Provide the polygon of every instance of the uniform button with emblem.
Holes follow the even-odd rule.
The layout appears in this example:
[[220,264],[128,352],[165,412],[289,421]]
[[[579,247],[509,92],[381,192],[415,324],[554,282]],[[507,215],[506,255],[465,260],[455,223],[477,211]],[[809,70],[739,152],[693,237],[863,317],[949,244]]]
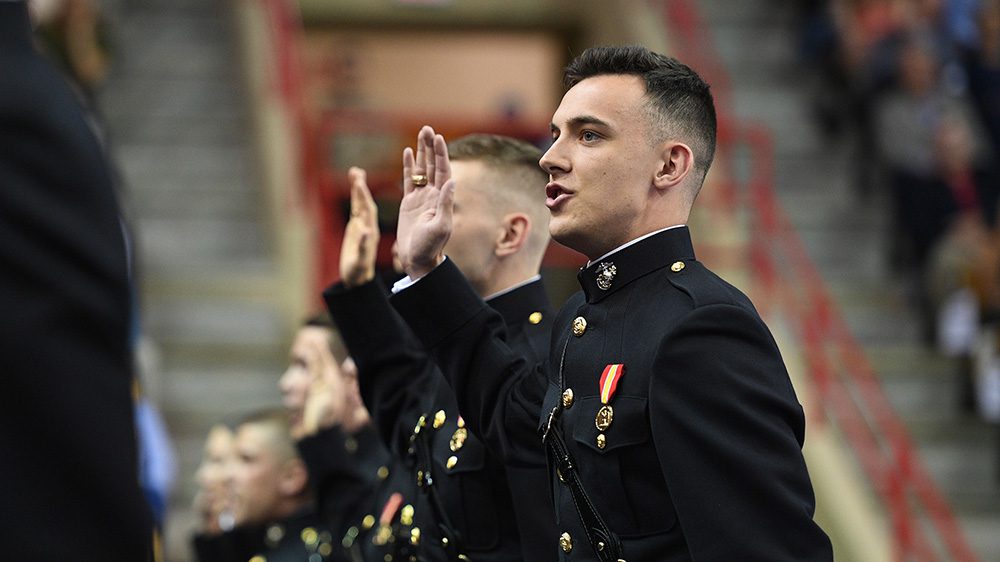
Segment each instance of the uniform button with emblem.
[[440,410],[435,413],[433,424],[433,428],[436,429],[440,428],[446,421],[446,414],[444,410]]
[[378,478],[381,480],[385,480],[389,475],[389,468],[386,466],[382,466],[378,468],[376,473]]
[[449,445],[451,451],[455,452],[462,448],[468,436],[468,430],[463,427],[459,427],[454,433],[450,440]]
[[542,320],[543,316],[541,312],[536,311],[530,314],[528,320],[530,324],[535,325],[539,324]]
[[568,409],[573,405],[574,401],[574,394],[572,388],[568,388],[563,391],[562,396],[562,404],[564,408]]
[[571,536],[567,531],[561,534],[559,539],[559,543],[562,550],[566,553],[570,553],[573,548],[573,542]]
[[604,449],[606,446],[606,437],[603,433],[599,433],[596,439],[596,444],[599,449]]
[[454,468],[457,464],[458,460],[457,456],[452,456],[447,459],[446,464],[446,468],[450,469]]
[[418,545],[420,541],[421,532],[419,528],[415,527],[415,528],[411,529],[410,536],[410,543],[413,545]]
[[587,328],[587,323],[586,319],[581,316],[577,316],[573,321],[572,326],[572,332],[574,336],[578,337],[582,336],[585,332]]
[[263,556],[257,555],[250,559],[249,562],[266,562],[266,558]]
[[364,517],[362,523],[362,527],[366,530],[371,529],[375,523],[375,519],[374,515],[369,514]]
[[671,266],[670,268],[674,273],[682,271],[685,267],[685,263],[682,261],[675,261]]
[[413,524],[413,519],[415,511],[412,505],[408,504],[402,508],[400,516],[400,523],[404,525],[409,526]]

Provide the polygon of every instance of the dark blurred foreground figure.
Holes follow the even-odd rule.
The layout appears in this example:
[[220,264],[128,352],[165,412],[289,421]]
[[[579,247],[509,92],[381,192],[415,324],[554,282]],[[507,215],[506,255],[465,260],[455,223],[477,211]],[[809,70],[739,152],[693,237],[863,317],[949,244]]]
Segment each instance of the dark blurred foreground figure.
[[[130,306],[125,246],[107,162],[75,98],[62,77],[35,51],[25,2],[0,0],[0,273],[0,353],[3,357],[0,432],[0,498],[0,539],[7,560],[146,560],[150,553],[151,521],[138,481],[127,333]],[[53,536],[39,536],[39,530],[58,533]]]

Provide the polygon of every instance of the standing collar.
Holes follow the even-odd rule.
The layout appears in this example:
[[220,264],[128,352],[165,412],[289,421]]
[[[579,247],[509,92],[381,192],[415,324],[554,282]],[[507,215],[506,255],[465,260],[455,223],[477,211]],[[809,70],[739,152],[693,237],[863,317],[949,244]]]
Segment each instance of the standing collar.
[[590,263],[578,273],[578,279],[584,292],[588,303],[595,303],[625,286],[634,280],[658,269],[669,266],[675,263],[693,260],[695,257],[688,227],[683,225],[661,230],[637,239]]
[[490,307],[500,313],[507,325],[515,325],[528,319],[534,312],[547,313],[550,307],[548,297],[540,276],[525,284],[491,297],[487,302]]

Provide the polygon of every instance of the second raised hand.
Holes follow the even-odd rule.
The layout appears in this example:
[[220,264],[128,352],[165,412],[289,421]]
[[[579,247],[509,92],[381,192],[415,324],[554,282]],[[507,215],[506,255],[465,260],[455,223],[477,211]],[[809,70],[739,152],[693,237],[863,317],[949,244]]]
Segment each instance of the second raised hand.
[[366,283],[374,278],[379,236],[377,208],[366,182],[366,173],[362,168],[352,167],[349,171],[349,178],[351,185],[351,216],[345,229],[340,256],[340,269],[341,279],[347,287],[354,287]]
[[397,252],[405,272],[413,279],[423,277],[442,261],[444,248],[451,234],[454,191],[454,182],[451,178],[450,163],[444,138],[428,126],[423,126],[418,134],[416,154],[410,147],[403,150],[403,181],[404,193],[400,206],[397,230]]

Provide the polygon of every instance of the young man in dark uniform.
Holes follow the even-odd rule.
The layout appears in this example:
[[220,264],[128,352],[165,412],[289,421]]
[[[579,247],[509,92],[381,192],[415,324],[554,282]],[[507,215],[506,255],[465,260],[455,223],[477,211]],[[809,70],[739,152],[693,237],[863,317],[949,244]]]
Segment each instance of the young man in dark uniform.
[[493,442],[508,442],[513,459],[520,447],[534,447],[538,438],[523,439],[528,427],[538,427],[550,456],[551,479],[560,534],[551,539],[564,560],[697,561],[832,560],[828,536],[813,522],[814,496],[801,452],[805,420],[773,338],[746,296],[696,262],[686,221],[712,160],[715,144],[715,112],[708,86],[689,67],[640,47],[588,48],[566,68],[567,91],[552,120],[553,144],[539,162],[551,177],[546,189],[553,238],[591,258],[578,275],[583,290],[563,306],[556,320],[547,371],[548,389],[543,402],[531,404],[515,389],[533,376],[533,364],[504,343],[504,324],[476,296],[442,252],[451,224],[453,190],[444,140],[427,127],[420,133],[427,157],[415,159],[404,173],[429,182],[406,182],[399,220],[399,256],[408,275],[420,280],[394,297],[394,304],[437,359],[455,389],[468,420]]
[[[342,285],[331,287],[324,296],[359,367],[362,394],[391,449],[409,466],[411,485],[397,505],[390,505],[379,515],[380,543],[393,534],[397,554],[412,555],[421,560],[551,560],[556,557],[544,540],[555,531],[553,513],[536,499],[547,496],[548,490],[543,448],[539,444],[517,464],[507,464],[470,432],[453,394],[437,368],[389,305],[385,290],[373,279],[377,234],[374,205],[364,183],[363,171],[355,169],[352,173],[352,213],[341,257]],[[452,144],[459,190],[455,232],[447,251],[507,326],[510,344],[535,362],[547,356],[552,314],[538,272],[548,241],[546,212],[541,191],[545,178],[534,163],[541,152],[527,143],[493,135],[471,135]],[[544,380],[522,387],[539,401],[544,393]]]
[[290,350],[289,365],[279,382],[284,404],[290,415],[292,436],[297,440],[296,447],[308,470],[310,487],[316,500],[316,510],[335,539],[335,559],[356,559],[348,553],[356,531],[351,528],[389,495],[391,457],[372,424],[370,415],[362,402],[358,388],[357,371],[338,332],[329,317],[324,314],[311,317],[297,332]]

